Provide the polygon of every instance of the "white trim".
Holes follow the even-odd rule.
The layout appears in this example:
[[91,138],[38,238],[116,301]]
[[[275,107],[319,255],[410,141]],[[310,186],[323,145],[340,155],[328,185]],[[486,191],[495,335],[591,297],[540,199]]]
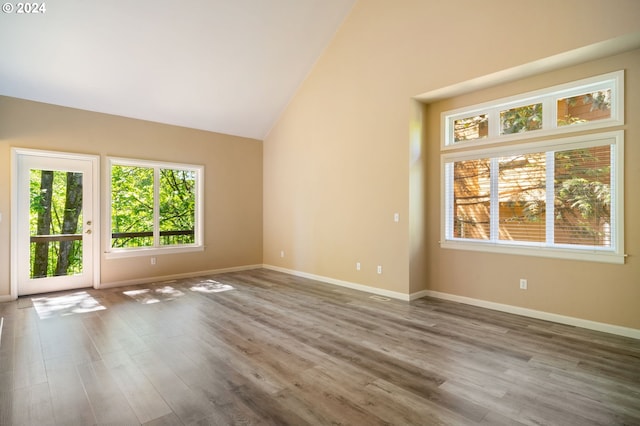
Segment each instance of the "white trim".
[[112,251],[105,251],[103,254],[105,260],[145,256],[156,256],[170,254],[181,254],[193,252],[201,252],[205,250],[205,246],[191,245],[177,245],[173,246],[151,247],[130,248],[120,249]]
[[640,339],[640,329],[636,329],[572,317],[526,308],[455,295],[431,290],[424,290],[409,294],[400,293],[322,276],[266,264],[262,264],[262,268],[310,279],[326,283],[405,301],[413,301],[425,297],[431,297],[465,304],[527,317],[603,332],[636,339]]
[[18,279],[17,275],[18,267],[18,226],[11,226],[18,215],[18,151],[13,147],[11,154],[11,213],[10,226],[11,230],[10,261],[10,292],[8,296],[11,300],[17,300],[18,296]]
[[548,151],[556,151],[576,149],[587,147],[593,147],[605,145],[623,145],[624,141],[624,130],[613,130],[604,132],[579,134],[579,135],[548,139],[533,142],[529,142],[506,146],[482,147],[475,149],[470,149],[458,152],[449,151],[441,154],[442,162],[450,162],[456,160],[467,160],[490,157],[507,156]]
[[[455,152],[441,153],[441,185],[440,204],[441,212],[440,247],[447,249],[455,249],[496,253],[558,258],[619,264],[624,264],[626,260],[624,241],[624,129],[599,133],[591,133],[536,142],[532,142],[511,146],[500,146]],[[503,155],[511,155],[535,152],[550,152],[605,145],[613,145],[611,152],[612,169],[611,182],[613,196],[611,217],[614,225],[611,237],[611,247],[604,248],[585,246],[584,247],[558,244],[548,241],[537,243],[515,241],[499,240],[494,233],[496,226],[494,214],[491,214],[491,238],[487,240],[474,240],[452,237],[453,176],[452,167],[453,162],[483,158],[494,158]],[[497,189],[492,187],[490,193],[493,198],[497,195]],[[491,177],[492,182],[496,175],[492,169]],[[496,205],[496,199],[491,199],[491,206]]]
[[332,278],[318,275],[271,265],[263,264],[262,268],[284,273],[295,276],[314,280],[339,286],[352,289],[370,293],[395,299],[404,301],[408,301],[412,300],[410,295],[403,293],[372,287],[365,285]]
[[[19,156],[47,157],[52,158],[85,161],[91,164],[92,200],[92,229],[101,230],[100,199],[100,183],[101,179],[100,166],[100,156],[94,154],[74,153],[33,149],[16,147],[11,147],[11,219],[12,223],[11,230],[10,291],[9,296],[0,296],[0,302],[8,300],[18,300],[18,264],[19,260],[18,247],[18,228],[13,221],[17,221],[18,215],[18,162]],[[101,232],[94,232],[92,240],[92,279],[93,287],[97,288],[101,275],[100,271],[101,263],[100,258]]]
[[[133,257],[194,252],[204,250],[204,193],[205,169],[204,165],[135,159],[106,156],[105,160],[106,164],[103,179],[106,204],[103,212],[105,220],[103,222],[104,247],[103,254],[105,259]],[[115,165],[150,168],[154,169],[154,242],[158,242],[157,234],[159,230],[159,172],[161,168],[192,171],[196,173],[195,190],[196,204],[194,222],[194,243],[169,246],[137,247],[129,248],[111,248],[111,194],[111,169]]]
[[257,269],[264,267],[260,264],[256,264],[252,265],[249,265],[201,271],[151,277],[147,277],[135,279],[102,283],[96,288],[103,289],[146,284],[178,279],[197,277],[209,275],[213,275],[232,272],[236,272]]
[[93,279],[93,287],[96,288],[100,281],[101,273],[101,251],[102,239],[101,228],[102,224],[101,211],[101,178],[101,157],[96,155],[97,156],[93,156],[92,165],[92,170],[93,174],[92,179],[92,183],[93,217],[93,229],[95,229],[93,240]]
[[[100,284],[98,288],[102,289],[145,284],[170,280],[258,269],[262,268],[304,278],[312,279],[317,281],[405,301],[413,301],[425,297],[431,297],[479,307],[572,326],[633,338],[640,339],[640,330],[626,327],[603,323],[510,305],[430,290],[424,290],[409,294],[391,291],[345,281],[289,269],[266,264],[249,265],[188,273],[153,277]],[[10,296],[0,296],[0,302],[16,300]]]
[[640,339],[640,329],[636,329],[567,316],[526,308],[456,295],[430,290],[425,290],[418,293],[422,297],[426,296],[465,304],[484,308],[523,316],[588,329],[632,338],[636,339]]
[[[455,150],[471,147],[479,147],[492,144],[518,141],[527,139],[567,134],[624,125],[624,70],[613,72],[546,88],[447,111],[441,112],[441,151]],[[598,120],[567,126],[558,126],[556,118],[557,114],[557,100],[595,91],[610,89],[613,99],[611,106],[611,118]],[[543,104],[543,120],[541,129],[512,134],[500,134],[500,113],[509,109],[522,107],[536,104]],[[456,120],[468,118],[476,115],[487,115],[489,120],[488,134],[486,138],[454,142],[453,126]]]

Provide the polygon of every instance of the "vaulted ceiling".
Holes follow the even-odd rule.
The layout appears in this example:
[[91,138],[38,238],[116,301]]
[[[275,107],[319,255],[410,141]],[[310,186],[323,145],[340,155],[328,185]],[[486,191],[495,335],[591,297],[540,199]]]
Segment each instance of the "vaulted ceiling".
[[59,0],[45,3],[46,10],[36,14],[17,14],[18,10],[0,12],[0,94],[30,100],[211,131],[260,139],[264,138],[334,35],[356,0],[118,0]]

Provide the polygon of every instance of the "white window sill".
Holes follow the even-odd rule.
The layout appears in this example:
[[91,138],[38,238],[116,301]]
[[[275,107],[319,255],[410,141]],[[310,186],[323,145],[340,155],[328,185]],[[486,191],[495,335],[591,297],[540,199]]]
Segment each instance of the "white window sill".
[[205,250],[204,245],[192,245],[188,246],[170,246],[158,248],[152,247],[121,249],[110,250],[104,253],[104,258],[108,260],[113,259],[148,256],[154,256],[170,254],[179,254],[197,252],[201,252]]
[[441,248],[504,254],[509,254],[573,260],[600,262],[618,264],[624,264],[626,255],[617,253],[612,250],[583,249],[573,248],[564,248],[522,245],[518,244],[482,242],[478,242],[466,240],[447,240],[441,243]]

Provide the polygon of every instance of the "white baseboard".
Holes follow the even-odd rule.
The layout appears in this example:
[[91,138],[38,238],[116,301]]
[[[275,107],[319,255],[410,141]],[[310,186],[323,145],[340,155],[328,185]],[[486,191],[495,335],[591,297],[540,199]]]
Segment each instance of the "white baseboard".
[[255,265],[247,265],[243,266],[201,271],[152,277],[147,277],[136,279],[103,283],[101,283],[95,288],[102,289],[152,283],[172,280],[195,277],[225,273],[263,268],[261,264],[257,264]]
[[313,274],[265,264],[263,268],[268,269],[332,284],[404,301],[412,301],[424,297],[432,297],[480,307],[542,320],[594,330],[636,339],[640,339],[640,330],[636,329],[603,323],[536,310],[482,300],[429,290],[424,290],[409,294],[395,292]]
[[[594,330],[636,339],[640,339],[640,330],[626,327],[603,323],[510,305],[430,290],[424,290],[409,294],[381,289],[365,285],[313,274],[265,264],[255,264],[235,267],[161,276],[122,281],[103,283],[95,287],[101,289],[151,283],[193,277],[264,268],[297,276],[391,298],[404,301],[411,301],[427,296],[485,308],[508,313]],[[11,295],[1,295],[0,302],[7,302],[15,300]]]
[[577,318],[520,307],[461,296],[429,290],[425,290],[418,293],[422,297],[427,296],[456,302],[523,316],[554,322],[617,335],[636,339],[640,339],[640,330],[631,328]]
[[410,301],[410,295],[404,293],[381,289],[361,284],[345,281],[323,276],[313,274],[289,269],[265,264],[263,268],[285,273],[299,277],[306,278],[357,290],[395,299],[406,301]]

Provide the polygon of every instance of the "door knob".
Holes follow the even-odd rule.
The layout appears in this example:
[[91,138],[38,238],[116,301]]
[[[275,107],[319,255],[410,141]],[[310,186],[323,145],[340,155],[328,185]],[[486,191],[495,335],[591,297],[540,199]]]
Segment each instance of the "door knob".
[[86,234],[91,234],[92,233],[91,229],[88,229],[86,232]]

